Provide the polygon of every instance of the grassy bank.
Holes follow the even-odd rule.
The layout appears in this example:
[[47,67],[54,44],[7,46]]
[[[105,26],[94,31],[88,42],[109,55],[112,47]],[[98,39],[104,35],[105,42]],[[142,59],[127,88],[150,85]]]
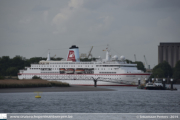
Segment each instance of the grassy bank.
[[67,83],[60,82],[56,81],[50,81],[38,79],[24,80],[18,80],[6,79],[4,80],[0,80],[0,88],[24,88],[39,87],[51,87],[55,86],[62,87],[68,87],[71,86]]

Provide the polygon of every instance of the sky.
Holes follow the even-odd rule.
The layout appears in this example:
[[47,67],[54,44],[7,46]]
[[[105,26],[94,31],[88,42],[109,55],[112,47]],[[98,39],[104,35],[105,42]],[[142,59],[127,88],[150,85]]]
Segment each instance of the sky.
[[61,57],[66,58],[68,49],[71,45],[78,45],[80,53],[88,53],[91,47],[94,46],[92,52],[93,57],[102,56],[100,57],[105,58],[105,53],[102,49],[106,49],[108,43],[112,55],[125,56],[125,58],[130,60],[135,61],[134,54],[136,54],[137,61],[145,62],[144,55],[146,56],[147,62],[152,68],[158,64],[158,45],[162,42],[180,42],[180,0],[0,0],[0,57],[5,56],[9,56],[12,58],[18,55],[28,58],[35,57],[46,57],[49,49],[51,56]]

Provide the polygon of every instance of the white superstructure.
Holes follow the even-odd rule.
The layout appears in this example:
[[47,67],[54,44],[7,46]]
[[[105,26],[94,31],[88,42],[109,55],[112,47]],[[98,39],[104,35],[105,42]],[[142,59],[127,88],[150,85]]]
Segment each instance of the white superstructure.
[[138,81],[138,77],[139,78],[143,81],[145,78],[148,79],[150,75],[150,73],[145,73],[141,70],[137,70],[137,65],[135,64],[127,64],[124,56],[121,56],[119,60],[117,55],[116,55],[111,58],[109,54],[109,50],[107,48],[106,59],[101,59],[101,57],[95,61],[87,62],[81,62],[79,58],[79,48],[74,45],[69,49],[69,50],[66,61],[54,61],[50,60],[50,54],[48,51],[48,56],[46,61],[40,61],[39,64],[31,64],[31,67],[25,67],[25,70],[20,70],[18,74],[18,78],[21,79],[30,79],[34,76],[37,76],[43,78],[41,79],[54,80],[58,80],[69,83],[69,84],[84,85],[94,85],[93,79],[97,79],[97,85],[137,85]]

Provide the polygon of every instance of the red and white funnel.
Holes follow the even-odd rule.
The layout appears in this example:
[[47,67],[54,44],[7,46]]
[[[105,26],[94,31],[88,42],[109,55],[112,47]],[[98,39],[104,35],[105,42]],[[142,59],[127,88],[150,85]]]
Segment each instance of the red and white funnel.
[[72,45],[69,49],[67,57],[67,61],[80,62],[79,52],[79,48],[75,45]]

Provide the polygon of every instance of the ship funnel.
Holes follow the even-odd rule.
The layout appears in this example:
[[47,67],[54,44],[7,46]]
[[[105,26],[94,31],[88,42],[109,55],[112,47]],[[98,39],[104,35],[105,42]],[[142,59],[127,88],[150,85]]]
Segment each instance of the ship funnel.
[[79,52],[79,48],[75,45],[72,45],[69,49],[67,57],[67,61],[80,62]]

